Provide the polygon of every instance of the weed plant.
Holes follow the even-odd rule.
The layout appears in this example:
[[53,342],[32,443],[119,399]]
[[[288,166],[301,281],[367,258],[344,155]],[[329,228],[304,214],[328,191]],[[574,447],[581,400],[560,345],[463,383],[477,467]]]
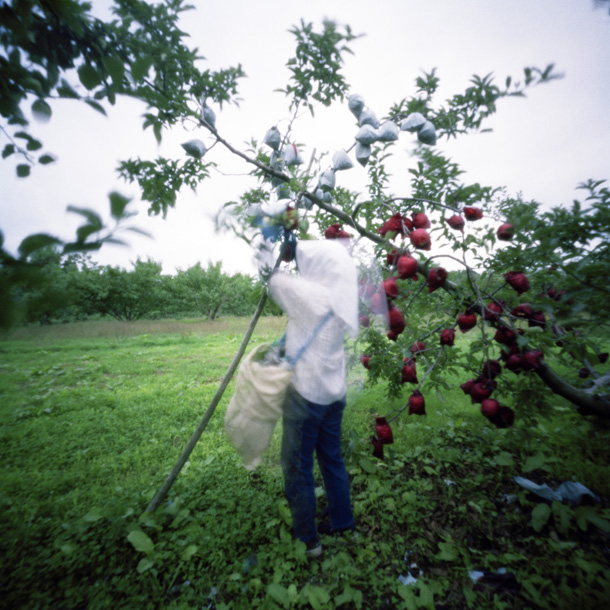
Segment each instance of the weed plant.
[[[527,404],[519,405],[515,427],[501,431],[491,426],[449,378],[447,391],[426,395],[427,416],[401,415],[393,424],[395,443],[385,446],[385,460],[372,457],[373,417],[403,405],[388,403],[384,386],[367,387],[363,370],[357,363],[350,369],[348,403],[344,426],[344,447],[358,529],[358,537],[323,538],[324,553],[320,560],[307,561],[304,544],[292,541],[279,458],[280,423],[261,467],[248,474],[223,435],[223,417],[231,385],[163,505],[153,514],[144,511],[177,460],[205,410],[239,345],[248,320],[227,318],[213,322],[203,321],[74,324],[13,332],[0,343],[1,481],[0,608],[217,608],[362,608],[366,609],[417,608],[455,609],[474,608],[605,608],[610,597],[610,512],[606,506],[610,491],[610,433],[606,428],[572,413],[569,405],[559,401],[541,416]],[[602,501],[576,506],[539,500],[513,481],[517,475],[554,487],[573,479],[590,488]],[[259,323],[251,345],[279,337],[286,322],[281,318],[264,318]],[[322,485],[317,488],[321,519],[326,505]]]

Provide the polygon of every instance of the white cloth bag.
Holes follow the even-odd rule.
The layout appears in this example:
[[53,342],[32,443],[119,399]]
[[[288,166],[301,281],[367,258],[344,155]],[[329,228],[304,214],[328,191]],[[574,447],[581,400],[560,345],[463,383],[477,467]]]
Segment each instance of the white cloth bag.
[[276,364],[263,364],[263,359],[272,344],[264,343],[254,348],[244,359],[238,371],[234,393],[229,403],[225,416],[225,431],[230,442],[241,458],[246,469],[252,471],[260,464],[264,452],[270,444],[277,420],[281,417],[287,391],[293,375],[293,367],[287,362]]

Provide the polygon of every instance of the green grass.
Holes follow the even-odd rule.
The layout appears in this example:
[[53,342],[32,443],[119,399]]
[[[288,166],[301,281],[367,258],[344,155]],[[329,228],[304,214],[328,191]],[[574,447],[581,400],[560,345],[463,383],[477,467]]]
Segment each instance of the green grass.
[[[231,385],[163,505],[152,515],[143,512],[171,470],[212,398],[243,336],[249,320],[228,318],[213,322],[203,321],[116,323],[101,322],[15,330],[0,342],[1,552],[0,607],[13,608],[435,608],[603,608],[610,595],[609,558],[610,434],[606,428],[573,414],[568,406],[559,402],[543,416],[534,417],[532,405],[521,405],[514,428],[499,431],[487,423],[459,390],[426,393],[427,416],[401,415],[393,424],[395,443],[385,447],[385,461],[372,458],[373,415],[386,413],[406,399],[387,402],[384,386],[366,387],[364,371],[358,364],[349,370],[349,393],[344,428],[345,452],[359,532],[358,540],[325,539],[323,560],[307,562],[302,544],[293,543],[279,460],[280,425],[260,469],[246,473],[223,434],[223,414],[231,394]],[[556,487],[562,480],[577,480],[605,499],[603,505],[572,507],[538,502],[514,483],[516,474]],[[286,322],[281,317],[261,319],[251,345],[279,337]],[[474,585],[468,571],[477,570],[497,575]],[[400,583],[413,563],[414,585]],[[326,499],[319,487],[321,510]]]

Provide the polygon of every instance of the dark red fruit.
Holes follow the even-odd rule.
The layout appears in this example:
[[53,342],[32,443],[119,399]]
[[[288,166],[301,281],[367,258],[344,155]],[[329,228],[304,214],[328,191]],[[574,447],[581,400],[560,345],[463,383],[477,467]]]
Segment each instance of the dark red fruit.
[[398,297],[399,290],[397,284],[396,277],[391,276],[383,281],[383,288],[388,299],[394,299]]
[[398,258],[397,265],[397,272],[399,279],[407,279],[412,277],[417,276],[417,271],[418,265],[417,260],[412,257],[407,255],[403,255]]
[[385,417],[376,417],[376,431],[377,439],[383,444],[393,444],[393,436],[391,428],[387,421]]
[[445,329],[441,331],[440,340],[441,345],[453,346],[455,339],[455,333],[454,329]]
[[513,344],[516,340],[516,333],[511,329],[504,326],[500,326],[497,330],[494,337],[495,341],[508,346]]
[[390,232],[392,240],[398,234],[405,236],[406,231],[410,231],[413,227],[412,221],[399,213],[395,214],[382,225],[382,227],[378,228],[378,232],[384,237]]
[[443,286],[447,278],[447,271],[441,267],[429,269],[427,280],[428,292],[431,293]]
[[479,208],[473,207],[464,207],[463,210],[464,215],[467,221],[475,221],[480,219],[484,216],[482,212]]
[[430,236],[425,229],[416,229],[410,233],[409,237],[412,244],[415,248],[425,250],[430,250],[431,246],[431,241]]
[[470,394],[475,383],[475,379],[471,379],[460,385],[461,390],[467,395],[471,395]]
[[534,312],[533,307],[529,304],[525,303],[519,305],[511,310],[510,315],[515,317],[522,318],[526,319],[531,317]]
[[366,355],[362,355],[361,358],[361,362],[365,369],[370,370],[370,356]]
[[497,230],[497,236],[499,240],[508,241],[512,240],[514,233],[514,226],[509,223],[503,223]]
[[359,315],[359,323],[361,327],[368,328],[370,325],[370,319],[368,315]]
[[416,370],[416,364],[414,359],[405,359],[405,363],[402,369],[401,374],[401,383],[418,383],[417,375]]
[[498,304],[494,302],[490,302],[485,309],[483,316],[485,320],[493,323],[498,321],[499,317],[502,312],[502,307]]
[[462,333],[465,333],[471,329],[476,326],[477,320],[475,313],[462,313],[457,319],[457,323],[459,328]]
[[325,239],[330,239],[349,238],[352,236],[345,231],[344,231],[340,223],[335,223],[327,228],[325,231]]
[[374,436],[370,436],[370,441],[373,445],[373,456],[378,458],[382,460],[384,459],[384,452],[383,445],[382,441],[378,439]]
[[401,311],[396,307],[392,307],[388,312],[388,319],[390,331],[397,335],[401,334],[406,327],[406,323],[403,315]]
[[412,354],[416,355],[420,352],[423,352],[426,348],[426,344],[421,341],[417,341],[411,345],[410,350]]
[[425,400],[423,396],[419,390],[415,390],[410,396],[408,402],[409,408],[408,413],[410,414],[425,415]]
[[509,272],[502,275],[506,281],[512,288],[516,290],[518,295],[522,294],[528,290],[530,286],[528,278],[522,273],[518,272]]
[[462,231],[465,225],[465,221],[463,217],[457,214],[456,214],[445,220],[452,229]]
[[488,398],[481,401],[481,412],[485,417],[490,418],[496,417],[499,413],[500,409],[500,404],[497,400]]
[[386,258],[387,264],[391,266],[397,264],[398,259],[401,255],[401,254],[400,250],[396,249],[392,249],[391,251],[387,253]]
[[371,312],[378,314],[384,313],[387,309],[387,300],[384,294],[379,293],[375,293],[371,298],[369,305]]
[[425,213],[419,212],[421,213],[412,213],[413,227],[416,229],[426,229],[431,227],[430,221]]
[[483,362],[483,375],[488,378],[494,378],[498,376],[502,371],[501,363],[497,360],[491,359]]
[[473,384],[470,393],[472,403],[481,402],[489,397],[493,391],[494,387],[493,384],[486,381],[478,381]]

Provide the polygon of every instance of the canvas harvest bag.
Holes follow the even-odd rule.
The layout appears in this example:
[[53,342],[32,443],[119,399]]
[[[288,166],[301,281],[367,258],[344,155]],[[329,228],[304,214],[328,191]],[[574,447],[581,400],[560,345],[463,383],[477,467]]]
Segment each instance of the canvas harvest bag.
[[285,398],[292,379],[295,364],[327,321],[332,317],[332,310],[323,319],[306,342],[291,360],[280,355],[283,344],[281,340],[273,344],[265,343],[255,347],[244,359],[238,371],[234,392],[226,411],[224,423],[225,431],[230,442],[241,458],[245,468],[250,471],[255,469],[261,462],[263,453],[270,443],[277,421],[282,415]]

